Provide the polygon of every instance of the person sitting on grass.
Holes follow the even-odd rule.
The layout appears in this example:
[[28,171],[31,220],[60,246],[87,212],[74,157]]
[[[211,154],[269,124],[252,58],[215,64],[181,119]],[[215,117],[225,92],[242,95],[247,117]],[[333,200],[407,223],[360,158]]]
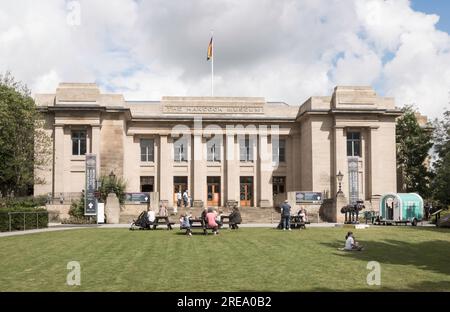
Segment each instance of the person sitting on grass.
[[212,229],[214,234],[217,235],[218,233],[218,225],[216,221],[216,214],[212,209],[208,209],[208,213],[206,215],[207,223],[207,227]]
[[187,212],[183,214],[180,219],[181,228],[184,229],[186,229],[186,235],[191,236],[192,236],[192,232],[190,226],[191,228],[191,221],[190,223],[191,215]]
[[358,242],[355,239],[353,235],[353,232],[349,231],[346,236],[345,238],[346,240],[344,250],[349,251],[357,250],[359,251],[363,250],[363,246],[360,246]]

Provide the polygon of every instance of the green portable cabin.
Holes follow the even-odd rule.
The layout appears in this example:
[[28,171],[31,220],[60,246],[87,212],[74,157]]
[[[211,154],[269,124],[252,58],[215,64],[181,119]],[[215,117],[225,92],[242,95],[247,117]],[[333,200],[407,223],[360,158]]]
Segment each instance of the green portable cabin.
[[380,203],[380,214],[381,220],[387,221],[400,222],[411,222],[411,224],[415,225],[422,220],[424,215],[423,200],[421,196],[416,193],[390,193],[382,196]]

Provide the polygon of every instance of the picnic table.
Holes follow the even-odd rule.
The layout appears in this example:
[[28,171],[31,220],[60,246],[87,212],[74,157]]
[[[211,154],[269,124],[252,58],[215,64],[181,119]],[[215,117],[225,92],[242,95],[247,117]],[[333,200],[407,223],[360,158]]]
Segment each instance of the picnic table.
[[[199,218],[192,218],[188,221],[190,221],[190,227],[191,231],[195,229],[201,229],[206,236],[207,232],[207,228],[205,223],[203,219]],[[181,225],[180,226],[180,230],[187,229]]]
[[290,224],[291,228],[307,229],[306,228],[305,224],[310,224],[310,222],[308,221],[304,221],[300,216],[296,215],[291,215],[290,218]]
[[158,225],[166,225],[168,230],[172,230],[172,225],[174,225],[174,222],[170,222],[169,217],[167,216],[156,216],[153,225],[153,229],[156,229]]
[[229,220],[229,215],[222,215],[221,218],[221,226],[218,227],[223,227],[224,224],[228,224],[229,228],[230,227]]

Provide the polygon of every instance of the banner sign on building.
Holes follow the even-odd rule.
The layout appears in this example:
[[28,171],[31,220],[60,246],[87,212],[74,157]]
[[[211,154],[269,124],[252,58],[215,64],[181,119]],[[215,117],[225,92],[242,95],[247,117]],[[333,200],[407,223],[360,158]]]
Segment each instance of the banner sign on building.
[[86,154],[86,176],[85,199],[85,215],[97,215],[97,201],[95,196],[96,186],[96,154]]
[[321,192],[296,192],[296,203],[322,203],[323,199],[322,194]]
[[150,198],[150,194],[145,192],[137,192],[135,193],[126,193],[125,196],[125,201],[128,202],[141,203],[145,203],[149,202]]
[[352,204],[356,204],[357,201],[359,196],[359,191],[358,170],[358,157],[348,157],[348,162],[349,184],[349,203]]

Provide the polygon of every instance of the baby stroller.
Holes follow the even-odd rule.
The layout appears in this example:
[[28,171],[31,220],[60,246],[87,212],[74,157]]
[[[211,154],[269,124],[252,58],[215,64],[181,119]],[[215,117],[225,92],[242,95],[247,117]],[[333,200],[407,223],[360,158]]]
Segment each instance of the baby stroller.
[[138,218],[131,223],[130,230],[134,230],[136,229],[143,230],[148,229],[149,231],[151,224],[149,220],[148,221],[148,216],[147,211],[143,211],[138,217]]

